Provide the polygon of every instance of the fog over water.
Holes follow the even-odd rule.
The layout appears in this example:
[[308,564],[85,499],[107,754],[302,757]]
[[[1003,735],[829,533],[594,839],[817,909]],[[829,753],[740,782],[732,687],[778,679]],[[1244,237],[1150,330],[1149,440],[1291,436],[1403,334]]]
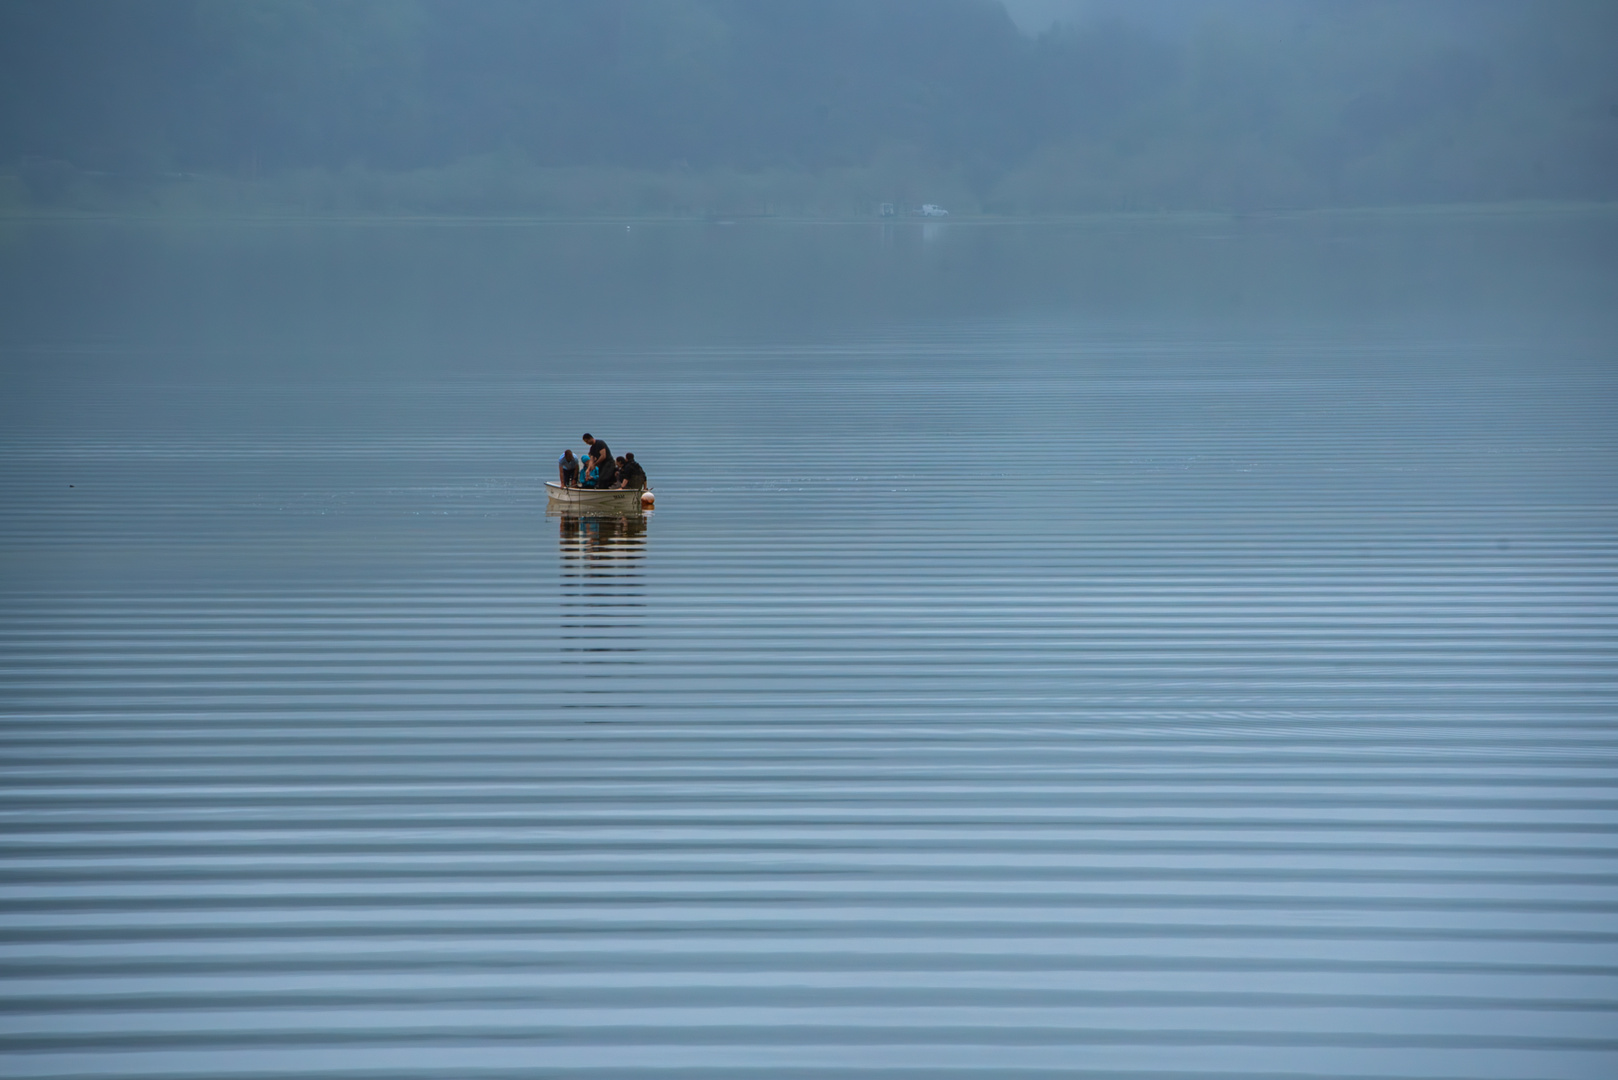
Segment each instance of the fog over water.
[[[1618,97],[1610,4],[922,0],[240,3],[6,0],[0,14],[0,1069],[7,1077],[1008,1077],[1596,1080],[1618,1072]],[[564,513],[543,487],[585,430],[641,460],[656,496],[650,512]]]

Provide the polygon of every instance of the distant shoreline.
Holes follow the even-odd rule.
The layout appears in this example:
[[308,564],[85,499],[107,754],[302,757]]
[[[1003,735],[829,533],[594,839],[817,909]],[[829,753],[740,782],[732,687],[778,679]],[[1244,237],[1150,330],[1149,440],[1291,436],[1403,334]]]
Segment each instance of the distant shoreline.
[[371,212],[363,213],[286,213],[267,209],[242,212],[161,209],[147,210],[79,210],[56,208],[0,209],[0,223],[138,223],[188,225],[405,225],[487,227],[522,227],[587,225],[740,227],[766,225],[815,225],[903,227],[1049,225],[1088,225],[1137,223],[1255,222],[1353,218],[1507,217],[1598,215],[1618,214],[1618,202],[1525,200],[1512,202],[1387,205],[1241,210],[1122,210],[1053,214],[984,214],[952,213],[946,217],[809,214],[740,214],[736,215],[652,214],[577,215]]

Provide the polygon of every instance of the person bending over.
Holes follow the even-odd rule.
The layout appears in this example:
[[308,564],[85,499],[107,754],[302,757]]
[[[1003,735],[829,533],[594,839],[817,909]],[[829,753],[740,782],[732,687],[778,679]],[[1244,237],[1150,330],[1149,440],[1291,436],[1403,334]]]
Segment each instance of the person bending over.
[[570,449],[566,449],[558,461],[558,476],[560,485],[565,488],[578,486],[579,468],[580,463]]

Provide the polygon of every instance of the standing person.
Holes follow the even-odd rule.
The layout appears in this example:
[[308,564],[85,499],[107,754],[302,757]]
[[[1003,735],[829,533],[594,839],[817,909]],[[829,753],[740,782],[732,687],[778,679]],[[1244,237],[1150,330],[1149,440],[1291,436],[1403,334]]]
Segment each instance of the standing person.
[[582,436],[582,440],[589,449],[588,454],[589,459],[593,462],[605,454],[610,455],[611,451],[606,442],[595,438],[588,432]]
[[[615,486],[617,475],[617,468],[615,460],[609,451],[604,451],[596,455],[595,459],[597,471],[596,487],[605,489]],[[596,447],[604,448],[605,444],[597,440]]]
[[558,478],[562,487],[567,488],[577,486],[580,462],[575,458],[571,449],[565,449],[558,461]]
[[628,452],[623,458],[623,463],[619,470],[619,486],[626,489],[635,489],[644,490],[647,485],[647,477],[643,469],[636,461],[633,452]]

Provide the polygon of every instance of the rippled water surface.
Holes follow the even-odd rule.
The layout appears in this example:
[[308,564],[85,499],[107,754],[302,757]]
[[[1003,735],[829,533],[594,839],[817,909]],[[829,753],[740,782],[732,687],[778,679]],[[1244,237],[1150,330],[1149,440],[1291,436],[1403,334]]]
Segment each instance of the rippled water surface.
[[[3,740],[0,1067],[7,1076],[1184,1076],[1596,1078],[1618,1075],[1618,548],[1614,531],[1618,230],[1610,216],[969,226],[9,226],[0,236],[0,736]],[[647,517],[548,515],[540,483],[585,428],[644,461],[658,497]]]

